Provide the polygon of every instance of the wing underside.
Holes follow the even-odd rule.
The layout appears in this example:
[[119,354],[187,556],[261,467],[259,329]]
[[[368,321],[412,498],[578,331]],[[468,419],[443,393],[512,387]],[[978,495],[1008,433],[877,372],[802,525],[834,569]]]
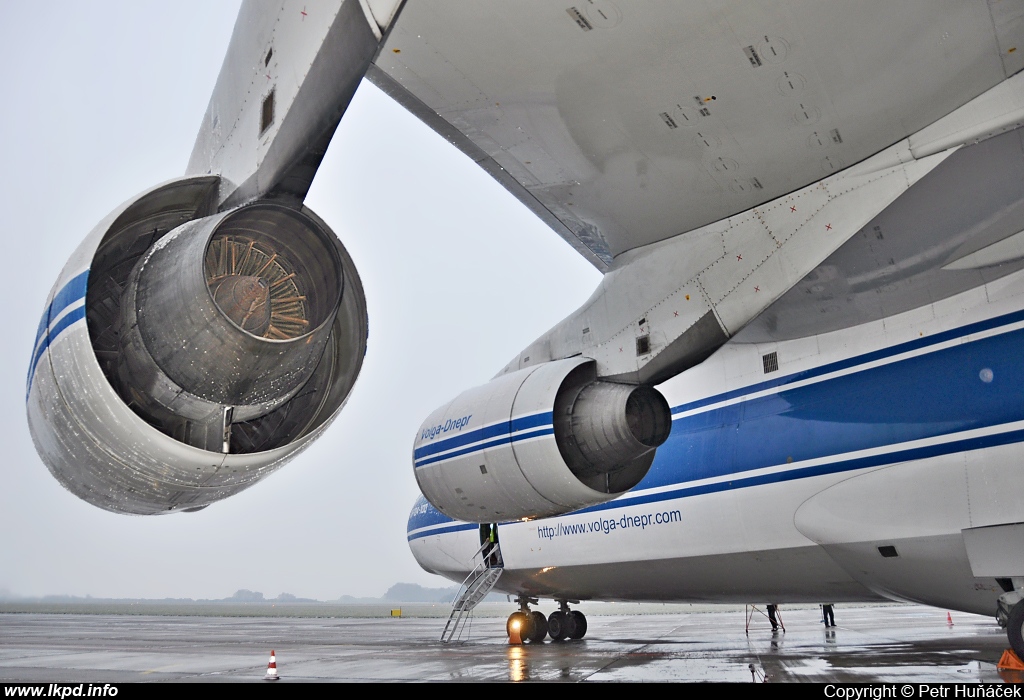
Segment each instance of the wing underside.
[[768,3],[635,3],[583,0],[569,6],[544,2],[503,4],[439,1],[406,3],[369,72],[368,77],[470,156],[601,270],[620,253],[690,231],[794,191],[864,159],[928,125],[1024,67],[1023,4],[997,0],[845,3],[828,5],[790,0]]

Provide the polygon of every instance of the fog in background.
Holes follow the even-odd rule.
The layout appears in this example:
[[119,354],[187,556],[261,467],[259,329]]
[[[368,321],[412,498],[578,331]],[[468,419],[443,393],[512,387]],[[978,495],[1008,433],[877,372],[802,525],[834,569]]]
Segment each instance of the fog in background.
[[419,569],[405,539],[407,513],[418,494],[410,459],[413,436],[426,414],[464,389],[485,382],[526,345],[582,303],[600,281],[597,271],[467,158],[367,82],[362,85],[343,120],[306,201],[338,234],[357,264],[369,305],[370,331],[367,359],[347,406],[323,438],[286,467],[245,492],[194,514],[134,518],[101,511],[66,492],[50,475],[33,449],[25,415],[25,380],[35,332],[48,293],[71,252],[107,213],[144,189],[183,174],[233,28],[238,3],[7,3],[0,4],[0,51],[7,74],[0,118],[0,231],[4,248],[0,288],[4,305],[0,410],[4,453],[0,483],[0,595],[86,594],[101,597],[226,597],[241,588],[327,600],[343,595],[378,596],[397,581],[444,587],[450,583]]

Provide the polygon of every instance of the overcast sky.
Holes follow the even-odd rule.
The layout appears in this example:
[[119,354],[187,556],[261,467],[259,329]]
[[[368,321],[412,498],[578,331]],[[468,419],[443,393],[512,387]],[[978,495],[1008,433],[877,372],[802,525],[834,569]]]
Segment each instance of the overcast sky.
[[27,429],[23,391],[31,347],[46,296],[70,254],[101,217],[142,190],[183,173],[225,52],[238,6],[236,2],[114,3],[48,3],[0,3],[0,55],[6,68],[0,123],[0,231],[5,248],[0,287],[5,306],[0,402],[4,442],[0,486],[0,592],[31,596],[58,593],[112,597],[225,597],[240,588],[326,599],[343,595],[378,596],[399,580],[437,587],[449,582],[421,571],[405,540],[406,517],[418,493],[410,461],[412,438],[425,415],[463,389],[485,382],[522,348],[582,303],[600,281],[597,271],[463,155],[366,82],[355,96],[313,185],[306,203],[332,226],[356,261],[369,303],[370,333],[367,359],[348,405],[323,438],[282,470],[239,495],[194,514],[136,518],[104,512],[72,496],[51,477],[36,454]]

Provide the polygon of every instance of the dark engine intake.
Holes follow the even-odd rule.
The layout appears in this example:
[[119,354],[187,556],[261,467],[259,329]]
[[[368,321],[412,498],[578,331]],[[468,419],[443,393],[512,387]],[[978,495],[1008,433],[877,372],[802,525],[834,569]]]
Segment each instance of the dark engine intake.
[[607,493],[624,492],[636,485],[648,471],[656,450],[668,437],[671,426],[670,408],[662,394],[652,387],[620,384],[593,380],[589,376],[594,369],[578,373],[590,381],[583,383],[578,378],[575,383],[564,386],[557,396],[554,411],[554,434],[561,454],[572,472],[590,488]]

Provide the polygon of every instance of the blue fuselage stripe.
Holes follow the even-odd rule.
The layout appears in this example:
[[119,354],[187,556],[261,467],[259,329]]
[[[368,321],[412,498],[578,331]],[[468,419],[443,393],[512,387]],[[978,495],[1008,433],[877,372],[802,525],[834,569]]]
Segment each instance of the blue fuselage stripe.
[[478,525],[474,523],[466,523],[451,521],[453,523],[450,526],[437,528],[426,532],[412,534],[406,538],[410,541],[424,537],[462,531],[474,530],[478,529]]
[[790,470],[683,488],[651,494],[644,494],[633,497],[627,495],[613,501],[579,510],[574,513],[585,513],[657,502],[755,486],[876,467],[929,458],[966,451],[1022,442],[1024,438],[1024,430],[1012,430],[1006,432],[968,438],[938,444],[919,447]]
[[[907,343],[792,375],[775,382],[757,384],[677,407],[675,415],[699,406],[708,409],[675,418],[669,440],[659,448],[650,471],[632,492],[657,489],[659,493],[625,497],[578,512],[607,509],[851,470],[1024,441],[1021,431],[1005,429],[1000,433],[967,439],[955,439],[955,434],[978,429],[999,430],[1001,426],[1024,420],[1024,361],[1024,330],[1012,330],[798,386],[785,386],[805,380],[1024,320],[1023,311],[932,336],[928,342]],[[452,521],[431,508],[408,523],[410,530]],[[778,391],[723,406],[712,406],[729,398],[747,396],[775,387]],[[948,442],[901,450],[898,445],[920,440],[944,439]],[[889,448],[887,452],[867,457],[844,458],[840,455]],[[812,461],[819,465],[784,469],[786,464]],[[772,474],[742,476],[772,467]],[[707,480],[714,483],[689,486],[685,484]]]
[[1024,311],[1019,311],[964,326],[849,358],[756,384],[747,386],[680,405],[672,409],[672,414],[678,414],[731,399],[818,377],[908,352],[936,345],[952,340],[1019,322],[1024,320]]
[[946,435],[1024,420],[1024,402],[1020,399],[1024,381],[1024,330],[1016,330],[813,383],[675,419],[669,440],[659,449],[654,464],[637,489],[669,486],[678,483],[716,477]]

